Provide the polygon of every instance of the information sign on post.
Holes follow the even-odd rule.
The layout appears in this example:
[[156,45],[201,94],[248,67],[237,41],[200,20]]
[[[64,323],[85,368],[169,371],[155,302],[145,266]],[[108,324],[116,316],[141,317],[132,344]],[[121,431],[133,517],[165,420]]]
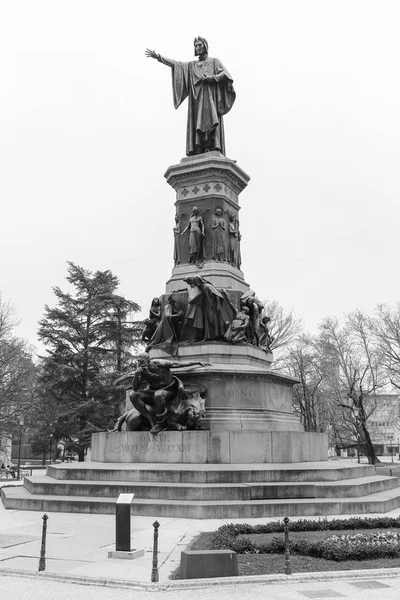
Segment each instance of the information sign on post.
[[144,549],[131,549],[131,505],[134,499],[134,494],[123,493],[118,496],[116,503],[116,547],[115,551],[108,551],[108,558],[127,559],[132,559],[144,556]]
[[121,493],[118,498],[116,504],[116,551],[131,552],[131,505],[135,494]]

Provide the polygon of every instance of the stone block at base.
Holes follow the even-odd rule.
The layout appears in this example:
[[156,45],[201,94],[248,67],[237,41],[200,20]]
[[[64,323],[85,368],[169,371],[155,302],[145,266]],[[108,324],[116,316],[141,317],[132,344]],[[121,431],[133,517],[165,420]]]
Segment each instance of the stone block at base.
[[278,431],[267,432],[263,431],[226,431],[222,432],[204,431],[166,431],[155,435],[145,432],[104,432],[93,434],[91,455],[94,462],[113,463],[159,463],[182,464],[215,464],[294,463],[327,460],[328,455],[326,434],[291,431],[282,432]]
[[200,551],[181,551],[180,575],[180,579],[195,579],[221,577],[229,577],[238,576],[238,572],[237,553],[231,550],[204,550]]
[[109,551],[108,554],[108,558],[121,559],[135,559],[144,556],[144,549],[136,549],[138,550],[126,551]]

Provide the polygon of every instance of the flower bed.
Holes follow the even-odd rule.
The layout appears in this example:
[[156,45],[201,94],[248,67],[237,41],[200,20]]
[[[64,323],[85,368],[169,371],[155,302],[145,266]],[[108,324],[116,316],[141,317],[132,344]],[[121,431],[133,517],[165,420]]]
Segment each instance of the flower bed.
[[[330,521],[323,519],[311,521],[301,520],[290,523],[290,531],[323,531],[364,530],[359,533],[340,535],[335,534],[319,541],[310,541],[306,539],[296,539],[290,541],[290,554],[308,556],[336,561],[361,560],[369,560],[379,558],[400,558],[400,531],[390,532],[388,528],[400,528],[400,518],[380,517],[367,519],[358,517],[351,519],[334,519]],[[235,551],[239,554],[283,554],[285,550],[283,536],[274,538],[270,541],[259,544],[254,540],[255,534],[283,532],[283,521],[278,521],[261,525],[231,524],[220,527],[215,533],[210,544],[212,549],[230,549]],[[376,528],[388,530],[384,532],[380,531],[367,531]],[[251,534],[253,539],[243,536]]]

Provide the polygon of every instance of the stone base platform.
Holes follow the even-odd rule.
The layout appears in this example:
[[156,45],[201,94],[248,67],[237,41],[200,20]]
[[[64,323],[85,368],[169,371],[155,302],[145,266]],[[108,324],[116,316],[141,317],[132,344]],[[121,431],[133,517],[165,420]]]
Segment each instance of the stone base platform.
[[52,465],[47,468],[47,475],[26,477],[23,486],[1,488],[1,496],[6,509],[111,514],[115,514],[115,503],[120,493],[134,493],[135,497],[131,505],[132,514],[159,518],[166,517],[205,519],[224,518],[228,519],[237,518],[312,516],[382,513],[392,510],[400,506],[399,478],[376,475],[374,466],[351,464],[343,465],[342,461],[313,463],[232,465],[196,465],[84,463]]
[[153,435],[148,432],[127,432],[97,433],[92,435],[91,457],[93,462],[110,463],[137,463],[208,464],[296,463],[303,462],[327,460],[327,439],[325,434],[289,431],[227,431],[223,432],[201,431],[168,431]]

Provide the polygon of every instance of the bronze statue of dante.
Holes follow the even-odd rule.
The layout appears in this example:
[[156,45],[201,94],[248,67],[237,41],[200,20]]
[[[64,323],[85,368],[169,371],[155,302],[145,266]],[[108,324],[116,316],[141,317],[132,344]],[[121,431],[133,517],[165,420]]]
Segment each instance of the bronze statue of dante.
[[147,49],[145,53],[147,57],[153,58],[170,67],[172,71],[173,100],[176,110],[187,97],[189,104],[188,109],[186,154],[190,156],[213,150],[218,150],[225,156],[223,116],[229,112],[234,103],[236,95],[232,78],[219,59],[208,57],[208,41],[201,37],[197,37],[194,41],[195,54],[199,61],[181,62],[169,59],[151,50]]

